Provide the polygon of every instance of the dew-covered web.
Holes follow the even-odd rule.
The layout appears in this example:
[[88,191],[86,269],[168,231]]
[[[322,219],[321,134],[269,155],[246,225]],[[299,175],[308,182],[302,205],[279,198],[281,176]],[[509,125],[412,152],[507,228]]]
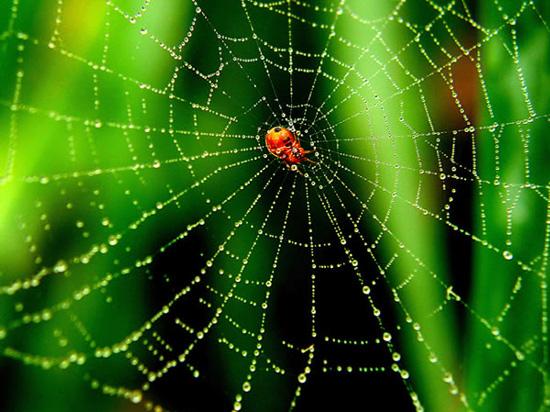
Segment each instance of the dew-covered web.
[[[386,410],[483,410],[527,378],[541,411],[549,405],[547,276],[550,239],[550,211],[547,157],[548,99],[537,80],[548,59],[548,27],[543,5],[535,2],[397,1],[136,1],[109,0],[102,2],[12,0],[0,4],[0,165],[2,172],[0,191],[0,347],[6,378],[19,383],[6,391],[41,391],[23,378],[29,369],[44,381],[71,382],[59,396],[83,389],[106,409],[135,403],[138,410],[313,410],[321,405]],[[278,124],[294,131],[314,163],[301,163],[294,172],[265,149],[264,133]]]

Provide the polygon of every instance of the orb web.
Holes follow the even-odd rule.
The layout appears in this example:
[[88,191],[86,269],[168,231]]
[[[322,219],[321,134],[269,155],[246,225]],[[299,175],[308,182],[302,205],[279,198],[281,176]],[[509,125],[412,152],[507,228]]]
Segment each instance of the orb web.
[[[530,406],[549,407],[547,285],[550,221],[546,132],[550,115],[542,72],[548,69],[548,24],[539,2],[395,1],[377,5],[356,0],[323,2],[281,1],[207,1],[82,3],[71,0],[35,2],[16,0],[0,5],[1,57],[0,142],[0,247],[0,347],[5,375],[32,393],[44,393],[43,403],[64,397],[24,378],[56,382],[111,411],[128,401],[143,410],[259,410],[268,398],[270,410],[309,410],[328,404],[407,410],[493,410],[511,389],[529,382]],[[266,151],[265,131],[279,124],[295,132],[316,164],[303,163],[296,174]],[[22,410],[44,407],[40,400],[19,399],[5,405]]]

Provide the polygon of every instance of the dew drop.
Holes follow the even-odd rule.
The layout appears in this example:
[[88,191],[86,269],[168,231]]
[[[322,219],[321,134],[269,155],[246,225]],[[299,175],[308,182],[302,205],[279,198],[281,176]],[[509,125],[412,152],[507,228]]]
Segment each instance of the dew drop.
[[443,381],[450,384],[453,383],[454,380],[452,375],[448,372],[446,372],[443,377]]
[[525,357],[524,353],[520,351],[516,351],[515,354],[517,359],[521,361],[522,361],[526,358]]
[[137,403],[141,402],[142,398],[142,393],[140,391],[136,391],[132,393],[131,400],[133,403]]
[[502,254],[505,259],[507,260],[511,260],[513,259],[513,255],[510,251],[506,250],[504,250]]
[[63,260],[59,260],[55,265],[53,269],[55,273],[62,273],[66,271],[68,267],[67,263]]

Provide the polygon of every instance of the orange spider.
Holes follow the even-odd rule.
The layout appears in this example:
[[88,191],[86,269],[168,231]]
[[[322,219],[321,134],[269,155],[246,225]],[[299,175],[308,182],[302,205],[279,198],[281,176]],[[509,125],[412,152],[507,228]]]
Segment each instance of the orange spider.
[[307,158],[306,155],[314,152],[314,150],[306,150],[301,146],[300,142],[292,131],[282,126],[276,126],[268,131],[265,137],[266,145],[270,153],[277,157],[285,162],[286,166],[293,170],[297,170],[295,165],[302,163],[304,161],[315,163],[315,162]]

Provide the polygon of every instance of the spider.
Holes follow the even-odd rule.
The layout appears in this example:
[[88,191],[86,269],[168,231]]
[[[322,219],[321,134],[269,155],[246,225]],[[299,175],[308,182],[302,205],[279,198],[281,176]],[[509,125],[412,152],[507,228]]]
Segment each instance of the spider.
[[270,153],[282,160],[289,169],[299,172],[297,165],[305,161],[311,163],[316,163],[305,156],[315,151],[313,150],[305,150],[301,145],[299,141],[293,132],[286,128],[281,126],[276,126],[268,131],[265,137],[266,145]]

